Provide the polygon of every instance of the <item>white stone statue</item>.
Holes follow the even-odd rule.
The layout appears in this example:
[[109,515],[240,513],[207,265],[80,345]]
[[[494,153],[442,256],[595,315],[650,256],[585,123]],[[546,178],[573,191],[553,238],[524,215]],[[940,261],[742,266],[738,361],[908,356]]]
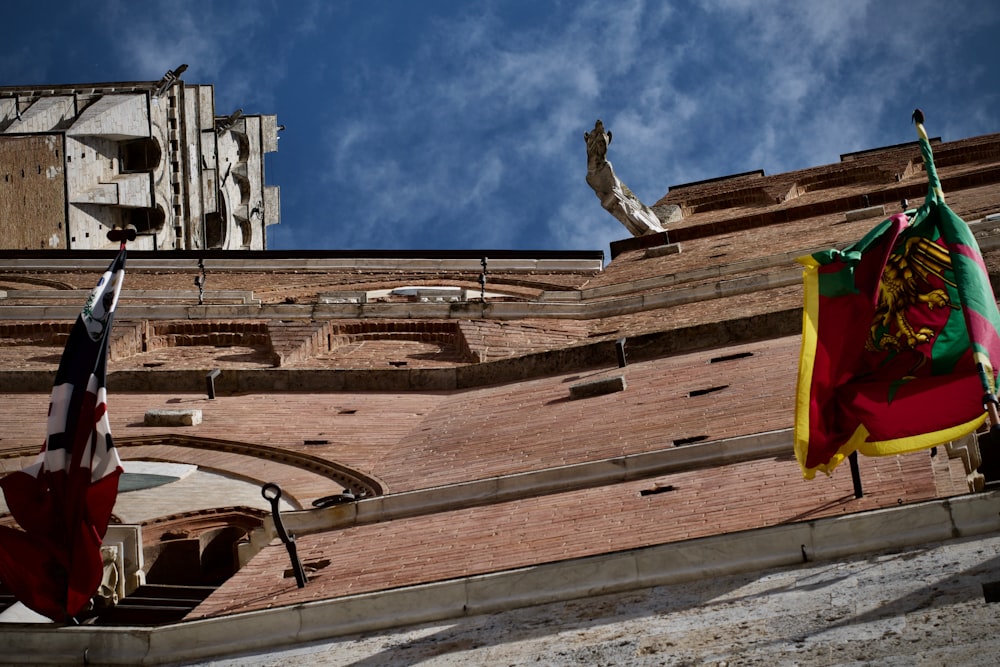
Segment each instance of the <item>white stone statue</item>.
[[99,587],[92,600],[93,606],[98,609],[105,609],[116,605],[120,598],[119,592],[121,575],[120,549],[116,546],[102,545],[101,550],[103,565],[103,576]]
[[638,198],[615,174],[612,165],[606,158],[607,150],[613,134],[605,129],[601,120],[597,120],[592,132],[584,133],[588,158],[587,182],[601,201],[601,205],[626,227],[635,236],[639,236],[666,231],[663,224],[681,219],[681,210],[676,206],[663,207],[666,219],[661,219],[652,209],[641,202]]

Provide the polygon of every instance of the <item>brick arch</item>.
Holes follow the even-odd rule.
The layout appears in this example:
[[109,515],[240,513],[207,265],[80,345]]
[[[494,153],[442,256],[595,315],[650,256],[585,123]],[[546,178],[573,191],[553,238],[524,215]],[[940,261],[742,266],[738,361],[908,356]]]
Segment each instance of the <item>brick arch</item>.
[[164,321],[148,320],[132,321],[120,320],[115,323],[110,350],[110,360],[117,361],[136,355],[174,347],[193,347],[197,346],[258,348],[262,363],[277,364],[268,323],[260,320],[200,320]]
[[72,290],[77,289],[74,285],[61,281],[39,278],[31,276],[27,276],[4,273],[0,275],[0,282],[16,284],[22,284],[29,285],[33,288],[44,288],[56,290]]
[[52,322],[22,322],[0,323],[0,336],[8,341],[7,344],[20,345],[39,345],[54,346],[65,345],[74,322]]
[[147,583],[155,584],[217,586],[239,569],[239,562],[236,556],[236,544],[247,540],[252,532],[263,525],[268,512],[252,508],[233,506],[173,514],[142,522],[142,538]]
[[418,320],[374,321],[363,320],[359,321],[334,321],[329,324],[328,346],[331,353],[336,353],[339,349],[367,341],[397,343],[397,352],[406,357],[406,343],[420,343],[436,346],[439,352],[434,354],[435,358],[441,359],[448,358],[455,363],[474,363],[478,360],[472,355],[463,333],[457,322],[437,320]]
[[204,530],[236,525],[248,532],[264,524],[264,518],[270,515],[269,511],[243,506],[230,506],[217,508],[197,510],[166,515],[147,520],[142,522],[144,541],[155,541],[166,535],[186,530],[194,532]]
[[330,323],[331,335],[345,342],[353,342],[366,339],[388,339],[411,340],[421,342],[430,342],[453,343],[455,336],[459,334],[457,324],[451,321],[429,320],[421,320],[373,321],[361,320],[359,321],[334,321]]
[[[124,454],[126,450],[147,448],[137,458],[195,464],[201,469],[258,481],[277,481],[282,488],[284,496],[291,502],[299,504],[332,494],[330,485],[324,484],[322,488],[311,488],[308,480],[304,481],[293,471],[302,470],[335,483],[358,494],[362,493],[368,496],[380,496],[387,492],[387,484],[378,478],[322,457],[254,443],[184,435],[162,434],[154,435],[115,438],[115,446]],[[286,480],[261,480],[259,475],[236,469],[232,466],[205,464],[196,461],[183,451],[177,451],[172,448],[190,449],[248,457],[257,462],[262,461],[291,468],[291,473]],[[0,460],[11,461],[19,458],[19,462],[7,464],[8,469],[19,469],[32,462],[38,453],[38,446],[25,446],[6,450],[0,454]],[[255,473],[264,472],[257,463],[253,463]]]
[[176,321],[150,322],[150,330],[147,344],[149,350],[170,347],[205,345],[236,345],[249,346],[270,345],[270,337],[267,323],[260,321],[187,321]]
[[[351,291],[368,292],[380,290],[389,290],[398,288],[404,285],[423,287],[456,287],[478,293],[481,287],[477,276],[471,276],[465,279],[459,278],[429,278],[422,276],[402,275],[389,280],[360,283],[351,286]],[[551,289],[553,285],[522,279],[517,277],[505,275],[487,275],[486,291],[503,292],[507,298],[516,299],[526,299],[533,298],[546,289]]]
[[[115,443],[125,459],[127,450],[134,448],[141,458],[176,462],[193,463],[204,469],[257,481],[278,483],[288,499],[302,506],[317,498],[330,495],[332,485],[315,479],[304,479],[299,471],[306,471],[324,480],[328,480],[355,493],[370,496],[384,495],[387,486],[375,477],[336,462],[314,455],[249,442],[171,434],[130,437],[115,437]],[[174,448],[194,449],[198,451],[249,457],[247,465],[221,460],[226,457],[213,456],[194,457]],[[269,468],[261,465],[261,461],[272,464]],[[283,467],[290,469],[282,473]]]

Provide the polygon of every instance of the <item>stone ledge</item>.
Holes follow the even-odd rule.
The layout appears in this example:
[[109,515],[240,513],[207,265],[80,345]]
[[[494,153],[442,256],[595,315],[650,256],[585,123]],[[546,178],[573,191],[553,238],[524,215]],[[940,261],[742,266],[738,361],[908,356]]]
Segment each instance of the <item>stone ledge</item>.
[[868,218],[879,217],[885,217],[885,209],[884,205],[879,205],[858,209],[850,210],[845,213],[845,221],[851,222]]
[[[705,577],[751,572],[835,557],[850,557],[882,550],[897,550],[1000,532],[997,510],[1000,492],[990,492],[660,545],[439,582],[149,628],[128,628],[84,626],[58,628],[21,624],[0,628],[0,638],[5,648],[4,659],[12,664],[76,664],[84,654],[94,663],[113,665],[165,665],[268,650],[346,635],[510,610],[545,603],[691,581]],[[859,535],[878,535],[876,540],[847,543],[837,541]]]
[[187,426],[194,426],[202,423],[202,411],[199,409],[154,409],[146,412],[144,418],[144,426],[174,427]]
[[[463,271],[479,273],[481,269],[481,256],[458,256],[472,253],[427,252],[423,258],[412,252],[401,253],[399,257],[367,255],[360,253],[329,251],[299,253],[275,251],[216,251],[215,253],[194,250],[194,255],[186,258],[184,251],[130,251],[128,263],[132,268],[148,271],[166,270],[199,273],[197,258],[204,257],[207,271],[258,272],[293,270],[312,270],[319,271],[364,269],[387,271]],[[541,271],[553,273],[601,272],[604,262],[604,251],[564,251],[539,252],[493,251],[488,265],[492,272],[528,272]],[[66,257],[54,251],[29,252],[7,251],[0,259],[0,270],[20,271],[104,270],[115,253],[103,251],[69,251],[72,256]]]
[[570,386],[570,399],[574,400],[592,397],[624,391],[627,386],[624,376],[618,376],[595,380]]
[[[606,459],[379,496],[317,510],[307,510],[285,513],[283,519],[286,528],[299,536],[363,524],[380,522],[538,496],[601,486],[739,462],[786,455],[792,451],[792,428],[746,436],[707,442],[679,448],[675,447]],[[255,544],[261,548],[276,535],[266,521],[262,534],[254,536]]]
[[669,243],[661,246],[656,246],[651,248],[647,248],[644,254],[644,258],[652,258],[681,253],[681,245],[678,243]]

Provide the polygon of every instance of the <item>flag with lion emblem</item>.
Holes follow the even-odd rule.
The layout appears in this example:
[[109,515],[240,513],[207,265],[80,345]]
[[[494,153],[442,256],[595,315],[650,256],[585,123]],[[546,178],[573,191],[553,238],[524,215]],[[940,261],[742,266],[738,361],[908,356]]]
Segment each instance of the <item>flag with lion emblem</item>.
[[919,118],[917,126],[930,191],[923,205],[909,216],[901,212],[882,222],[860,241],[844,249],[823,251],[797,260],[804,265],[805,303],[796,407],[795,452],[807,480],[819,470],[828,474],[855,450],[867,455],[893,455],[927,448],[953,440],[977,429],[985,420],[984,397],[996,393],[996,375],[992,361],[1000,356],[1000,316],[979,249],[969,226],[946,205],[934,165],[930,144]]

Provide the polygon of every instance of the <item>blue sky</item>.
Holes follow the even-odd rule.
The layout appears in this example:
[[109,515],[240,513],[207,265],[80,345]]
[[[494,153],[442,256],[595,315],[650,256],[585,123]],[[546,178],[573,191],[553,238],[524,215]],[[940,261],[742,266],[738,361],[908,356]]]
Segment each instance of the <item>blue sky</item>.
[[186,82],[215,84],[217,112],[275,113],[286,129],[267,165],[267,181],[281,187],[282,223],[269,229],[270,249],[446,249],[603,250],[629,232],[605,211],[585,182],[586,158],[583,136],[599,117],[615,135],[608,155],[620,177],[646,204],[653,204],[672,185],[756,169],[770,174],[838,161],[842,153],[915,140],[909,114],[917,105],[925,111],[928,133],[949,140],[1000,131],[1000,70],[995,45],[1000,29],[1000,2],[983,1],[867,0],[570,1],[312,0],[38,2],[8,3],[0,30],[0,85],[158,79],[178,64],[187,62]]

